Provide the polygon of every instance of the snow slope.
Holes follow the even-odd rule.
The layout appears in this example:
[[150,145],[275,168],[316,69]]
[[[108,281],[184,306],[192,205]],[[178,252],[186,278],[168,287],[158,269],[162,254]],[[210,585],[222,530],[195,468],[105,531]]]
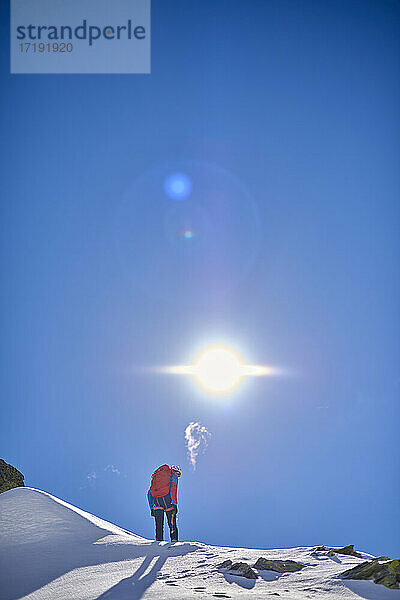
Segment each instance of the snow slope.
[[[30,488],[17,488],[0,494],[0,600],[15,600],[21,598],[33,600],[134,600],[141,598],[158,600],[204,598],[250,598],[259,599],[279,596],[287,600],[320,599],[337,599],[400,600],[400,591],[387,589],[371,582],[342,581],[335,576],[363,560],[349,556],[315,557],[309,555],[312,549],[307,547],[279,550],[257,550],[208,546],[199,542],[157,543],[133,534],[74,507],[44,492]],[[259,556],[280,559],[293,559],[307,565],[301,572],[280,575],[269,571],[259,571],[260,578],[253,581],[217,569],[218,564],[228,558],[253,564]]]

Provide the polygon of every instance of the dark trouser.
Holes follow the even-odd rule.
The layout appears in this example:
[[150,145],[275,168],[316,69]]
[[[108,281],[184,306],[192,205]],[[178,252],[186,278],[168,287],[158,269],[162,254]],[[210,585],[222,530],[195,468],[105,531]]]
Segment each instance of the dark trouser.
[[170,532],[170,537],[171,541],[178,541],[178,531],[177,527],[176,518],[177,511],[175,505],[171,509],[167,510],[160,508],[155,508],[153,512],[154,513],[156,530],[156,541],[163,541],[164,521],[164,511],[167,516],[167,520]]

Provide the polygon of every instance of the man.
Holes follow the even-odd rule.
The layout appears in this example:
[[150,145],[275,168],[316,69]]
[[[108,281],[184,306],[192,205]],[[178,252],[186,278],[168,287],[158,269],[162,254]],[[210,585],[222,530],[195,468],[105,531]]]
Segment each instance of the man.
[[148,498],[151,514],[155,518],[156,540],[163,541],[164,521],[164,513],[166,513],[170,534],[171,543],[178,541],[178,532],[176,520],[176,516],[178,511],[177,504],[177,495],[178,479],[181,475],[181,468],[174,465],[170,467],[165,464],[157,469],[152,475],[151,484],[148,494]]

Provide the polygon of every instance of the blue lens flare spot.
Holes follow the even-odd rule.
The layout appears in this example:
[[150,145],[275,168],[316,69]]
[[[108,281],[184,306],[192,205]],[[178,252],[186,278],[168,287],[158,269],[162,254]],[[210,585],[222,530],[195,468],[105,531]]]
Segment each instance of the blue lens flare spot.
[[183,173],[172,173],[165,179],[164,186],[164,190],[167,196],[175,200],[182,200],[186,198],[190,195],[192,188],[192,183],[189,177]]
[[178,306],[197,307],[203,310],[204,294],[223,298],[226,290],[231,291],[241,285],[254,267],[260,249],[264,243],[264,234],[271,232],[264,226],[257,204],[243,183],[234,174],[211,163],[191,160],[170,161],[155,166],[134,179],[121,198],[116,221],[115,240],[121,267],[131,285],[140,287],[151,298]]

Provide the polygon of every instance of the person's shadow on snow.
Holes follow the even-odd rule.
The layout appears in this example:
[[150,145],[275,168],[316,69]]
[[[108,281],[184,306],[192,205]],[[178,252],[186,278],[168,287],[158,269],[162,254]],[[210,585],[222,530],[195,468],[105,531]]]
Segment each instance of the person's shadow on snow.
[[160,555],[148,573],[144,576],[142,576],[150,565],[154,557],[155,556],[146,556],[142,563],[132,576],[123,579],[118,583],[102,594],[96,600],[137,600],[141,598],[146,590],[152,585],[157,578],[157,574],[162,568],[168,557],[167,555],[163,556]]

